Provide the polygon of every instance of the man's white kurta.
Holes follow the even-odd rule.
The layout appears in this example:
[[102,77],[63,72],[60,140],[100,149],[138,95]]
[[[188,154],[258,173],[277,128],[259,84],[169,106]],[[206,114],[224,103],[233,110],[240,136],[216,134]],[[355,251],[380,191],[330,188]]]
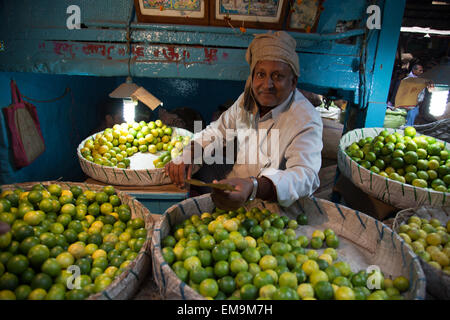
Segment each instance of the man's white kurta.
[[[231,143],[237,135],[237,158],[232,170],[227,176],[227,178],[239,177],[244,178],[251,176],[260,177],[264,176],[271,180],[276,188],[278,203],[284,207],[288,207],[301,197],[309,196],[318,188],[320,183],[318,175],[321,165],[322,135],[323,127],[321,117],[310,102],[296,89],[286,100],[261,118],[258,113],[254,114],[240,107],[243,93],[232,106],[222,114],[220,118],[195,135],[194,140],[201,144],[205,151],[206,156],[213,154],[212,150],[215,150],[214,158],[220,162],[223,143]],[[205,162],[212,160],[204,157]]]

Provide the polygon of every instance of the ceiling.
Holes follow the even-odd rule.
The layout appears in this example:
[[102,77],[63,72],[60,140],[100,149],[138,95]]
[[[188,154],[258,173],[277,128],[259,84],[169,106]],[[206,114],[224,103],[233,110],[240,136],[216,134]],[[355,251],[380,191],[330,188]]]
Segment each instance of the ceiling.
[[446,30],[450,30],[450,9],[450,0],[407,0],[402,25],[404,27],[412,27],[416,26],[421,27],[428,27],[433,29]]

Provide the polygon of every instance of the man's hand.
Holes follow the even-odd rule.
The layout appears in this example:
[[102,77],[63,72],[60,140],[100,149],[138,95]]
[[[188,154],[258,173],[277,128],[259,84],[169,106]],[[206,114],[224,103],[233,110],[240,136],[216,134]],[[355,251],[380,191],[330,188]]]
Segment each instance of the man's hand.
[[183,153],[165,165],[164,169],[165,171],[165,175],[170,177],[172,182],[179,187],[183,188],[185,185],[185,180],[191,178],[193,165],[194,161],[194,142],[192,141],[190,145],[186,146],[183,150]]
[[6,234],[6,233],[10,231],[10,227],[9,224],[0,221],[0,235]]
[[175,159],[166,164],[164,168],[166,176],[169,176],[172,182],[179,187],[182,188],[185,186],[185,180],[191,178],[192,172],[192,162],[186,164],[182,154]]
[[232,178],[230,179],[225,179],[220,181],[214,180],[213,183],[226,183],[231,185],[235,187],[235,191],[225,191],[213,188],[211,194],[211,198],[218,208],[225,210],[235,210],[243,206],[251,194],[253,189],[253,181],[249,178]]

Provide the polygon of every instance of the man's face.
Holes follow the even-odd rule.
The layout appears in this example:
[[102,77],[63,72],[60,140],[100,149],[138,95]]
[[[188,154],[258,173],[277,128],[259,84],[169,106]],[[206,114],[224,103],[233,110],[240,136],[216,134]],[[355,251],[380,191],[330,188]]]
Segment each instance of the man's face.
[[280,104],[288,98],[289,94],[296,88],[297,78],[293,73],[291,67],[286,63],[278,61],[266,61],[259,61],[256,65],[254,69],[252,83],[252,90],[255,98],[260,105],[266,107],[274,107]]
[[416,67],[416,69],[413,69],[413,74],[416,74],[414,75],[419,76],[423,74],[423,67],[419,65],[419,66]]

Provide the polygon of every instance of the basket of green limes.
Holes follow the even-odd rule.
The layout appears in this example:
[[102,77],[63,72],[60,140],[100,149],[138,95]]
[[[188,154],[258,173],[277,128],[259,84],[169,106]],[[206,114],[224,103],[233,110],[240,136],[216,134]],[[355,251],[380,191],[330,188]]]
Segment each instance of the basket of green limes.
[[450,299],[450,207],[437,207],[424,206],[416,208],[411,208],[399,211],[396,216],[394,221],[393,228],[405,241],[420,258],[421,263],[427,279],[427,290],[433,297],[446,300]]
[[190,131],[180,128],[172,128],[164,124],[159,120],[148,122],[143,121],[118,124],[90,136],[81,142],[77,149],[77,153],[81,167],[84,173],[98,181],[114,185],[161,185],[170,183],[170,179],[164,173],[164,165],[182,153],[183,148],[188,144],[193,135]]
[[346,133],[340,140],[338,155],[338,167],[342,173],[364,192],[395,207],[403,209],[425,205],[438,206],[450,206],[450,164],[449,151],[445,142],[433,137],[417,134],[414,127],[408,127],[403,130],[384,128],[368,128],[356,129]]
[[256,201],[237,210],[227,211],[216,208],[209,194],[191,198],[169,208],[155,225],[151,248],[152,252],[153,276],[160,290],[160,295],[166,299],[251,299],[326,300],[346,300],[424,299],[426,281],[420,264],[412,251],[407,248],[404,240],[382,223],[364,214],[325,200],[314,198],[301,199],[288,208],[281,207],[274,203]]
[[12,231],[0,236],[0,299],[54,300],[73,299],[128,299],[133,297],[148,270],[150,263],[149,247],[154,225],[152,217],[147,208],[127,194],[117,191],[113,187],[71,182],[49,181],[37,183],[33,182],[1,186],[0,203],[0,220],[10,224]]

